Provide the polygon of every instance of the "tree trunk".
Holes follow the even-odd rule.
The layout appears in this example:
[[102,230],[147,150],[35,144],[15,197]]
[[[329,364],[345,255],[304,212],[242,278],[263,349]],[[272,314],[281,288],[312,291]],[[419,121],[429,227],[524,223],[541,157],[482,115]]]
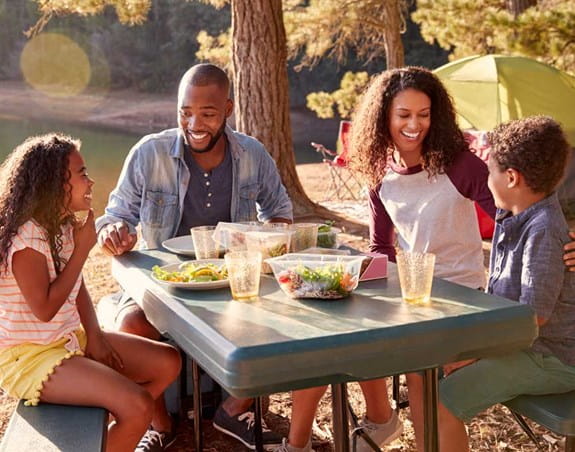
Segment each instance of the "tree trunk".
[[401,36],[403,25],[402,13],[400,5],[400,0],[387,0],[383,2],[384,12],[384,16],[386,23],[384,31],[384,44],[385,48],[387,69],[399,68],[405,65],[403,44],[402,43]]
[[513,15],[515,19],[524,11],[528,8],[537,4],[537,0],[506,0],[506,9]]
[[255,137],[262,142],[276,162],[280,175],[294,206],[294,215],[301,216],[317,211],[317,206],[307,196],[298,178],[295,166],[289,111],[286,34],[284,26],[281,0],[232,0],[233,71],[233,87],[235,106],[236,127],[239,131]]

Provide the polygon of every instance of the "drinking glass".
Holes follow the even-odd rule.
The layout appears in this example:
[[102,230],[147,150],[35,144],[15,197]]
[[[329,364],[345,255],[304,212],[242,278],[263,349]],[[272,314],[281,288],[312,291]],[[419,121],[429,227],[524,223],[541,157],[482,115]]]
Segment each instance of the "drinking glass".
[[396,261],[398,268],[402,297],[405,302],[413,304],[430,304],[430,299],[435,260],[435,254],[430,253],[401,251],[396,254]]
[[248,301],[257,299],[259,293],[262,253],[255,251],[232,251],[225,254],[225,259],[232,296],[233,300]]
[[194,246],[194,251],[197,259],[204,259],[219,258],[219,245],[214,241],[213,236],[215,230],[215,226],[198,226],[192,228],[190,230]]

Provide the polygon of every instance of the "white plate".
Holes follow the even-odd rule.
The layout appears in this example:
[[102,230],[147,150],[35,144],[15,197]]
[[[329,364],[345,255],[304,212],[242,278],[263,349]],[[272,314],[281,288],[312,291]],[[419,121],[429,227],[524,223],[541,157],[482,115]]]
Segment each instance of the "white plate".
[[169,239],[162,242],[162,246],[173,253],[190,256],[195,256],[193,241],[191,235],[182,236]]
[[[173,288],[177,288],[193,290],[208,290],[229,287],[229,281],[228,279],[204,282],[171,282],[157,279],[153,273],[151,275],[153,280],[158,283]],[[161,269],[171,272],[179,270],[181,266],[191,263],[204,264],[212,263],[218,265],[224,264],[224,259],[203,259],[205,260],[188,261],[181,263],[175,263],[162,266]]]
[[[191,235],[181,236],[166,240],[162,242],[162,246],[172,253],[189,256],[195,256],[195,253],[193,241]],[[220,257],[225,248],[220,247]]]

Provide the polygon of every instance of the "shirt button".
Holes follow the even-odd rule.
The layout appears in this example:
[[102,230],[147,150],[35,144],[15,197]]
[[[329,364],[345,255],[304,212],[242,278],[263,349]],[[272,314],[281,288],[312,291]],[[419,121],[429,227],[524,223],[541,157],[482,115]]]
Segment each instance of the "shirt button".
[[211,207],[211,203],[207,203],[206,206],[206,207],[210,208],[208,207]]
[[210,193],[207,194],[208,197],[211,197],[212,195],[211,191]]
[[210,186],[210,182],[208,181],[206,181],[206,186]]
[[207,177],[210,175],[208,173],[204,173],[204,177],[208,178]]

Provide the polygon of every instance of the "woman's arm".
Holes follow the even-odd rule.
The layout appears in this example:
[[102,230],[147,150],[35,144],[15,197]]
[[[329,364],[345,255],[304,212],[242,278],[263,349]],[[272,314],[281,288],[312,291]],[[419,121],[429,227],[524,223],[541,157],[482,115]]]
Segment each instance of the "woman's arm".
[[370,251],[389,255],[389,259],[395,263],[395,255],[394,240],[395,236],[393,223],[379,196],[379,186],[369,191],[369,227],[370,241],[369,245]]

